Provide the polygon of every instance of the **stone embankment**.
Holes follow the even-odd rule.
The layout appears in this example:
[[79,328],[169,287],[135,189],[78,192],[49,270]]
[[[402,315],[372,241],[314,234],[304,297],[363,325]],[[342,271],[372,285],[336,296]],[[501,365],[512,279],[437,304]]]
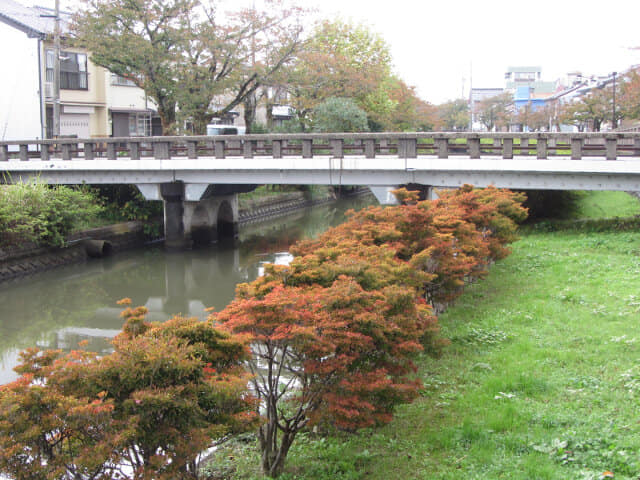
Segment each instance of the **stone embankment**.
[[333,192],[329,192],[311,197],[301,192],[289,192],[267,197],[263,197],[255,200],[249,199],[242,201],[239,207],[239,223],[240,225],[263,221],[272,218],[285,215],[292,212],[318,205],[329,203],[336,200],[336,196]]

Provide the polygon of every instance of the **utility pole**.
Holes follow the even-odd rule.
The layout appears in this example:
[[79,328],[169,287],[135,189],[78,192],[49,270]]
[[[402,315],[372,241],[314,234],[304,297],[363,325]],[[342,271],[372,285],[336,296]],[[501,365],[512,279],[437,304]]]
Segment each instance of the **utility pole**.
[[60,134],[60,53],[60,9],[59,0],[55,0],[54,41],[54,71],[53,88],[54,92],[53,105],[53,137],[58,138]]
[[612,130],[615,130],[617,128],[616,109],[616,78],[617,72],[613,71],[613,92],[612,113]]
[[470,116],[469,125],[469,132],[473,131],[474,110],[473,99],[473,77],[472,60],[470,63],[470,70],[469,93],[469,108],[470,106],[469,112]]

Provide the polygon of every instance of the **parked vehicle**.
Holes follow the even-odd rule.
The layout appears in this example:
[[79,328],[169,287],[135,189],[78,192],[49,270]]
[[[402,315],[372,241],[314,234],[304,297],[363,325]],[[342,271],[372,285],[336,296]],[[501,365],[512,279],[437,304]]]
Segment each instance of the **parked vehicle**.
[[227,125],[217,124],[208,124],[207,127],[207,136],[220,135],[244,135],[246,132],[246,127],[240,126]]

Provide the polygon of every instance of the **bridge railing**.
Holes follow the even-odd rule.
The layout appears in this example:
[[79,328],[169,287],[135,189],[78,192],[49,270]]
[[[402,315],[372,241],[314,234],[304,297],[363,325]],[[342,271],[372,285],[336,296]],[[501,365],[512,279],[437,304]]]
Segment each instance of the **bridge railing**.
[[391,155],[403,158],[417,158],[425,156],[444,158],[463,156],[471,158],[504,158],[525,157],[543,159],[561,157],[575,159],[590,157],[604,158],[611,160],[628,157],[640,157],[640,132],[539,133],[422,132],[416,133],[311,134],[211,136],[137,137],[8,141],[0,141],[0,161],[17,160],[63,160],[126,159],[137,160],[146,158],[163,159],[183,158],[187,159],[239,157],[247,158],[262,157],[278,158],[295,157],[309,158],[322,155],[338,158],[355,155],[370,158]]

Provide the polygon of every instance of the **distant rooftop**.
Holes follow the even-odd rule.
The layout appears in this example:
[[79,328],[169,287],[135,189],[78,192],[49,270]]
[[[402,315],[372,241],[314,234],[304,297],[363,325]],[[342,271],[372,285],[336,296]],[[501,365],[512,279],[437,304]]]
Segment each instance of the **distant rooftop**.
[[510,65],[507,69],[507,73],[532,73],[530,72],[540,73],[541,71],[541,67],[539,66],[521,66],[515,67]]
[[[53,9],[37,6],[31,7],[27,7],[18,3],[13,0],[0,0],[0,21],[21,31],[31,38],[42,38],[48,34],[52,34],[55,28],[54,15],[55,13]],[[70,12],[60,12],[61,26],[61,31],[67,31],[70,19]]]

